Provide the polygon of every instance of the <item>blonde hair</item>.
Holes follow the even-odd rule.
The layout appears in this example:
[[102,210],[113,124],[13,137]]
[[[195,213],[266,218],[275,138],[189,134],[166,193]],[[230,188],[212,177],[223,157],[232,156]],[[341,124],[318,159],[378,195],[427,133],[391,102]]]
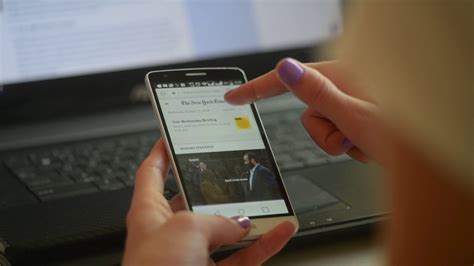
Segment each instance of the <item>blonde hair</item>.
[[474,189],[473,144],[474,91],[473,50],[473,3],[469,1],[433,1],[414,0],[410,1],[362,1],[358,2],[352,15],[347,22],[347,28],[339,49],[341,61],[351,69],[367,91],[379,104],[387,121],[402,135],[425,154],[445,168],[462,177],[459,181]]

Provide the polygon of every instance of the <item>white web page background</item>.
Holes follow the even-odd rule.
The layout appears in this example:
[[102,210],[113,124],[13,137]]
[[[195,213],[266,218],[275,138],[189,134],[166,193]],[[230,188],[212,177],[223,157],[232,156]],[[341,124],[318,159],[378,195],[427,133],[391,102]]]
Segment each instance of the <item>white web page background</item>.
[[[250,105],[236,106],[225,103],[223,96],[226,92],[236,87],[236,85],[224,85],[220,86],[157,88],[156,92],[174,150],[178,158],[187,154],[191,154],[197,158],[204,153],[220,153],[242,151],[242,155],[249,150],[265,150],[265,146]],[[190,202],[194,211],[199,213],[221,215],[228,217],[239,215],[254,217],[269,215],[288,214],[288,209],[283,198],[282,199],[268,200],[219,204],[197,204]],[[192,191],[192,185],[186,176],[182,176],[183,185]],[[239,129],[235,118],[244,118],[245,120]],[[220,156],[223,164],[226,159]]]
[[284,214],[288,213],[284,200],[271,200],[267,201],[252,202],[242,203],[216,204],[212,205],[200,206],[193,207],[193,210],[196,212],[213,215],[220,215],[228,217],[239,216],[258,216],[265,215]]
[[[234,106],[225,102],[223,96],[228,91],[236,86],[233,85],[229,86],[195,87],[165,89],[156,89],[156,90],[171,139],[172,144],[176,154],[247,150],[265,149],[265,147],[250,105],[238,106]],[[239,118],[244,119],[248,119],[248,127],[243,128],[239,128],[236,121]]]

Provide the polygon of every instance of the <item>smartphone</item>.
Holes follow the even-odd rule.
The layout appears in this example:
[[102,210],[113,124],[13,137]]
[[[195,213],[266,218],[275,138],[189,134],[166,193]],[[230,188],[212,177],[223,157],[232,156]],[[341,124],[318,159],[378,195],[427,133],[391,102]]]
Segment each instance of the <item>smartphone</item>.
[[185,200],[186,207],[193,212],[230,217],[237,216],[248,216],[251,221],[251,229],[249,235],[243,240],[252,240],[267,232],[283,221],[291,221],[298,229],[298,222],[293,209],[258,112],[254,104],[235,106],[228,104],[224,99],[224,94],[247,81],[244,71],[238,68],[225,67],[223,68],[202,68],[163,70],[149,72],[145,79],[170,159],[173,172]]

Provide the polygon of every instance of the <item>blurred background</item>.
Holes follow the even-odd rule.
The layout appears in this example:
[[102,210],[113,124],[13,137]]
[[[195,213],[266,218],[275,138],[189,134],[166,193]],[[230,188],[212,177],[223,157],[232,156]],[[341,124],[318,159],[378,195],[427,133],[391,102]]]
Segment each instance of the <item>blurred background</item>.
[[[143,76],[147,71],[160,68],[203,66],[241,66],[251,78],[270,70],[276,61],[284,56],[293,56],[307,61],[317,57],[314,48],[337,37],[342,31],[342,5],[341,1],[321,0],[272,1],[266,0],[218,1],[212,0],[162,1],[114,1],[110,0],[62,1],[42,0],[36,1],[14,0],[1,0],[1,59],[0,83],[3,87],[0,101],[1,111],[8,111],[10,115],[0,119],[18,122],[33,118],[46,118],[54,112],[46,106],[55,108],[54,115],[103,110],[105,106],[112,108],[147,101],[143,86]],[[80,107],[76,104],[77,96],[84,100]]]
[[[272,70],[280,58],[291,57],[307,62],[331,58],[322,52],[327,45],[337,41],[344,31],[344,1],[329,0],[140,0],[0,0],[0,252],[5,245],[7,257],[19,263],[66,261],[80,265],[119,263],[125,234],[125,219],[133,189],[135,171],[159,136],[159,132],[144,82],[147,71],[170,68],[213,67],[241,67],[251,79]],[[314,246],[315,239],[325,244],[335,236],[355,239],[358,243],[343,245],[341,253],[362,252],[362,257],[372,259],[372,251],[368,250],[371,227],[382,220],[385,212],[382,203],[376,196],[380,181],[370,174],[367,167],[353,161],[346,155],[330,156],[317,147],[301,125],[299,117],[305,106],[289,93],[257,104],[300,223],[299,236],[288,247]],[[165,197],[169,198],[179,192],[171,174],[166,181]]]

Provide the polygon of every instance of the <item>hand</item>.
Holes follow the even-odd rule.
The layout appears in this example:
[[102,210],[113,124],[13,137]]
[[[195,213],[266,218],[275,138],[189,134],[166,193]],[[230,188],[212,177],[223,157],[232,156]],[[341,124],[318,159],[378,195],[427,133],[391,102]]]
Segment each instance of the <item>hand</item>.
[[226,93],[225,98],[230,104],[247,104],[265,98],[278,95],[289,91],[309,106],[302,115],[302,123],[312,138],[323,150],[332,155],[339,155],[345,152],[355,159],[364,162],[369,161],[368,156],[378,159],[379,155],[377,148],[378,136],[373,129],[378,125],[378,108],[350,79],[338,63],[333,62],[302,64],[293,59],[283,59],[277,65],[276,69],[241,86]]
[[[169,162],[162,139],[154,147],[149,155],[138,169],[135,182],[135,189],[130,210],[127,217],[127,238],[123,264],[130,265],[215,265],[209,255],[220,246],[234,244],[244,237],[249,231],[250,222],[248,218],[230,219],[219,216],[201,215],[182,210],[184,205],[180,195],[175,196],[169,203],[163,196],[164,184],[163,180],[169,170]],[[293,224],[287,222],[279,225],[247,247],[218,262],[217,265],[259,265],[279,251],[292,236],[295,229]]]

